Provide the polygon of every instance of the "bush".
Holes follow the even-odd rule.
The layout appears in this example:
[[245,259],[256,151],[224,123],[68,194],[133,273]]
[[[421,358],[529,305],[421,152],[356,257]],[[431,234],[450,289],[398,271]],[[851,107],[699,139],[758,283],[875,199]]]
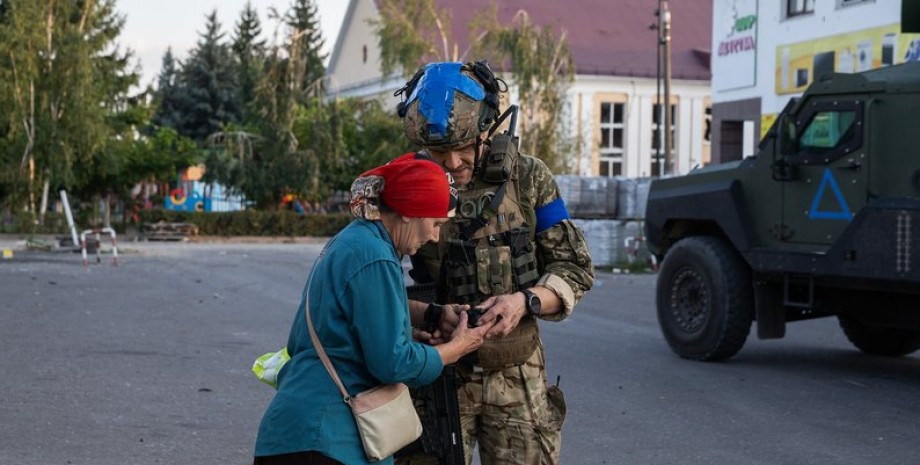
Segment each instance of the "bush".
[[172,223],[191,223],[197,226],[199,235],[222,236],[282,236],[295,237],[302,236],[323,237],[334,236],[352,220],[351,214],[330,214],[302,215],[289,211],[269,211],[249,210],[233,212],[181,212],[165,210],[146,210],[140,212],[141,223],[155,223],[161,221]]
[[31,215],[24,213],[14,215],[4,216],[0,222],[0,233],[9,234],[48,234],[69,235],[70,231],[64,213],[50,212],[46,212],[44,224],[34,226],[31,222]]

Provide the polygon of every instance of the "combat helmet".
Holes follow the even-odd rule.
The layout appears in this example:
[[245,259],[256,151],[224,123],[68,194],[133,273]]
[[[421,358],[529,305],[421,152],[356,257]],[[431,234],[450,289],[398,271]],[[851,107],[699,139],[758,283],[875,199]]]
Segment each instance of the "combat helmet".
[[507,86],[500,88],[502,81],[496,78],[485,61],[463,63],[457,62],[435,62],[422,67],[404,87],[396,91],[395,96],[403,95],[404,99],[398,104],[397,111],[404,123],[404,131],[409,140],[421,147],[448,149],[458,147],[473,141],[493,124],[499,116],[499,92],[507,90]]

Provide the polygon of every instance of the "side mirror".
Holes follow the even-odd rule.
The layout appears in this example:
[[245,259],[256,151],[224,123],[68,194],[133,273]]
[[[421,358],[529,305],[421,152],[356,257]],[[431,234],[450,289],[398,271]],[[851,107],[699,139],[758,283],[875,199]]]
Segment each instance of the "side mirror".
[[780,153],[784,155],[791,155],[796,153],[798,148],[797,128],[794,119],[788,115],[784,114],[781,118],[779,129],[779,136],[778,140],[780,148]]

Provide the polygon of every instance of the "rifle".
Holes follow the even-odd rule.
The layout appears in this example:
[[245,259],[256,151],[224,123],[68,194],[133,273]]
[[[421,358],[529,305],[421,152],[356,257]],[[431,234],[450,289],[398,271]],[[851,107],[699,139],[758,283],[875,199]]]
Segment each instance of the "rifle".
[[[432,384],[410,389],[411,395],[418,411],[423,428],[423,432],[420,438],[394,454],[396,458],[408,457],[419,454],[436,457],[440,465],[464,465],[465,463],[457,393],[461,379],[452,366],[445,366],[442,373]],[[431,302],[435,300],[435,282],[411,285],[406,290],[410,299]]]
[[459,386],[459,377],[452,366],[445,366],[443,372],[432,384],[411,389],[412,398],[416,405],[423,428],[421,437],[395,454],[396,459],[420,454],[437,458],[440,465],[464,465],[465,461],[458,403],[457,390]]

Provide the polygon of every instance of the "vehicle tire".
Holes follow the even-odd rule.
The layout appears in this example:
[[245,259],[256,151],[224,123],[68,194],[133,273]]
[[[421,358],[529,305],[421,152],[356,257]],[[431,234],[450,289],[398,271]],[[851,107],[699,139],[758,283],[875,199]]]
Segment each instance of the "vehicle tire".
[[896,357],[910,354],[920,349],[920,331],[875,326],[862,323],[851,317],[840,315],[838,319],[840,325],[848,340],[861,351],[871,355]]
[[694,236],[680,240],[667,253],[659,271],[656,295],[658,318],[663,335],[674,352],[684,358],[703,361],[716,361],[730,358],[742,348],[748,335],[753,319],[753,286],[750,269],[737,252],[725,241],[719,238],[707,236]]

